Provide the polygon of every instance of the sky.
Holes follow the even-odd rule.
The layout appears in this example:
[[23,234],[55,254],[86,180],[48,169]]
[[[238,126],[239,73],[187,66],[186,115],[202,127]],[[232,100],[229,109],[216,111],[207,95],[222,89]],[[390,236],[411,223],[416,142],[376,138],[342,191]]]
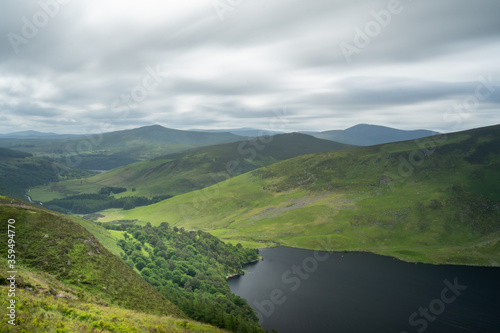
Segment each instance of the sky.
[[452,132],[500,123],[500,1],[496,0],[272,0],[191,0],[187,1],[155,0],[46,0],[34,1],[2,0],[0,7],[0,133],[30,130],[46,132],[86,134],[133,128],[155,124],[178,129],[215,129],[249,127],[279,131],[320,131],[346,128],[361,123],[383,125],[403,129],[423,129]]

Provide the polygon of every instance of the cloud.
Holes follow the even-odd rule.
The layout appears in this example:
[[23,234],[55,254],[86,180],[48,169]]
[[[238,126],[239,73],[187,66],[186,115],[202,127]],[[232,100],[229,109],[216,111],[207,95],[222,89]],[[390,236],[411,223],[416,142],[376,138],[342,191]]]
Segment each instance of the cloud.
[[[409,129],[457,130],[499,123],[500,71],[496,55],[500,52],[500,3],[495,0],[400,1],[400,11],[379,27],[379,32],[347,62],[340,46],[342,42],[354,45],[356,34],[389,10],[387,1],[308,0],[244,1],[221,20],[211,1],[195,0],[189,2],[149,0],[139,2],[111,0],[66,1],[48,0],[33,2],[5,0],[0,16],[0,109],[3,119],[0,125],[0,133],[12,131],[12,127],[66,133],[97,132],[101,121],[118,129],[158,123],[175,128],[193,128],[268,127],[276,109],[288,109],[287,124],[289,130],[324,130],[344,128],[364,121]],[[442,120],[452,106],[474,94],[481,77],[492,77],[494,90],[458,128]],[[129,109],[122,101],[144,84],[148,69],[168,65],[169,71],[154,89],[148,89],[146,97]],[[18,45],[12,45],[12,33],[25,39]],[[53,8],[50,16],[43,22],[44,8]],[[122,104],[122,112],[116,113],[116,101]]]

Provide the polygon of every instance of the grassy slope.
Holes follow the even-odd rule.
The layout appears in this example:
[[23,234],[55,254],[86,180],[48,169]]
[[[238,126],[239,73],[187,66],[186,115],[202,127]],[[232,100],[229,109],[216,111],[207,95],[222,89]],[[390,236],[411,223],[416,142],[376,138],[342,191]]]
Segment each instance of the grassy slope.
[[[10,332],[50,333],[77,332],[119,332],[123,333],[138,332],[176,333],[197,332],[226,332],[212,326],[176,317],[144,313],[90,301],[83,299],[71,299],[57,298],[42,291],[51,290],[55,294],[72,295],[71,290],[58,283],[54,284],[51,276],[25,271],[18,274],[18,287],[15,298],[17,307],[16,312],[16,326],[11,325],[6,322],[11,319],[4,315],[0,320],[0,327]],[[0,297],[0,307],[6,308],[10,299],[6,297]],[[0,286],[1,295],[8,295],[8,287]],[[26,291],[26,287],[34,288],[34,291]]]
[[[16,264],[21,272],[28,271],[36,271],[52,275],[54,279],[74,290],[75,297],[80,298],[84,295],[91,295],[93,302],[103,302],[116,306],[152,314],[170,315],[181,318],[185,316],[178,308],[163,297],[150,285],[143,280],[116,256],[111,253],[87,230],[63,215],[44,210],[38,207],[29,205],[10,205],[10,198],[0,197],[0,219],[4,221],[15,218]],[[3,222],[0,226],[2,235],[7,235],[7,223]],[[0,274],[6,274],[7,270],[3,267]]]
[[312,249],[337,250],[360,250],[392,255],[408,261],[492,265],[500,264],[500,161],[500,125],[446,136],[328,153],[302,156],[245,174],[202,190],[178,196],[151,206],[137,208],[130,211],[106,211],[104,221],[120,219],[136,219],[142,223],[150,222],[156,224],[165,221],[178,226],[206,229],[223,238],[251,242],[277,242],[286,245]]
[[[121,167],[84,180],[68,181],[34,189],[32,196],[37,200],[43,201],[73,193],[96,193],[102,186],[118,186],[127,188],[128,192],[120,194],[120,196],[145,196],[149,197],[166,194],[176,195],[203,188],[245,172],[289,158],[310,153],[346,149],[352,146],[315,138],[311,136],[295,133],[276,136],[259,140],[230,143],[195,149],[186,152],[169,155]],[[137,189],[132,193],[132,188]]]

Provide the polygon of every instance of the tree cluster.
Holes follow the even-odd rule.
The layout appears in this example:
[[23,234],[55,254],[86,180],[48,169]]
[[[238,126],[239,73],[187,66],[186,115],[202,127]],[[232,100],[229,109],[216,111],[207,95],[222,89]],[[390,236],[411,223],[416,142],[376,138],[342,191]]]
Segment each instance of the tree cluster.
[[200,231],[187,231],[183,228],[171,227],[165,222],[157,227],[152,227],[149,223],[145,226],[127,226],[124,238],[117,243],[124,251],[123,260],[131,267],[137,270],[144,279],[152,285],[194,320],[205,322],[226,329],[237,332],[261,332],[256,316],[245,300],[232,294],[226,281],[226,275],[243,273],[242,267],[244,263],[259,259],[257,250],[243,248],[240,244],[236,246],[225,243],[208,233]]

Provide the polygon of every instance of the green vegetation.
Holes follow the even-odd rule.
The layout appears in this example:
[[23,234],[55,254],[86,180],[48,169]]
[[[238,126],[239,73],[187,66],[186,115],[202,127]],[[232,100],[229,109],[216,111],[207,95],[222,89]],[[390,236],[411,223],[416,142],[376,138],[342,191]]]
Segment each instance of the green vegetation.
[[159,203],[126,211],[103,211],[101,221],[122,220],[136,220],[143,225],[149,222],[156,226],[165,221],[179,227],[207,230],[226,240],[268,243],[272,242],[309,249],[367,251],[395,256],[404,260],[436,263],[500,265],[500,218],[500,190],[498,186],[500,165],[500,125],[458,133],[412,141],[302,156],[271,165],[201,190],[181,195]]
[[151,199],[144,197],[130,197],[116,198],[110,195],[109,188],[108,190],[100,191],[99,194],[83,194],[67,197],[63,199],[55,199],[45,203],[44,206],[49,209],[68,214],[90,214],[102,210],[112,208],[121,208],[125,210],[132,209],[139,206],[143,206],[153,204],[172,197],[168,195],[156,196]]
[[32,187],[58,181],[61,179],[67,179],[82,178],[96,173],[75,169],[61,163],[47,158],[40,158],[32,156],[31,154],[0,148],[0,194],[22,199],[28,190]]
[[60,161],[61,163],[88,170],[107,170],[139,161],[198,147],[227,142],[240,141],[242,137],[228,133],[204,133],[169,129],[156,125],[133,129],[81,137],[65,139],[46,139],[42,138],[32,139],[0,139],[0,147],[31,153],[37,156],[49,157]]
[[42,201],[46,198],[62,198],[68,195],[86,193],[96,193],[104,186],[119,186],[128,188],[128,191],[119,196],[143,196],[150,197],[162,195],[177,195],[204,188],[243,173],[283,160],[305,154],[316,152],[324,152],[352,148],[352,146],[315,138],[307,135],[295,133],[255,139],[247,141],[230,143],[195,149],[180,153],[172,154],[118,168],[83,180],[62,182],[49,186],[42,187],[33,192],[33,198]]
[[224,243],[212,235],[199,231],[186,231],[182,228],[170,228],[168,223],[162,223],[157,227],[147,226],[114,225],[104,224],[105,228],[127,230],[117,244],[123,249],[122,259],[132,268],[139,272],[143,279],[150,283],[163,295],[175,304],[192,319],[204,322],[236,332],[263,332],[258,326],[257,319],[252,309],[247,305],[245,300],[232,294],[226,281],[226,276],[243,273],[242,264],[257,260],[258,256],[255,250],[245,249],[240,245],[235,246]]
[[[41,276],[28,272],[22,272],[18,275],[16,295],[16,315],[15,326],[8,324],[9,317],[4,315],[0,320],[0,326],[3,332],[28,333],[60,333],[83,332],[100,332],[104,333],[113,332],[122,333],[139,332],[176,333],[199,332],[208,332],[215,333],[224,331],[208,325],[177,317],[151,314],[129,310],[101,302],[93,302],[86,300],[92,298],[86,294],[80,294],[80,298],[76,298],[70,290],[59,284],[54,284],[51,276],[45,274]],[[6,297],[0,297],[0,305],[3,309],[7,308],[10,299]],[[8,287],[0,285],[0,292],[4,295],[8,295]],[[6,266],[0,265],[1,271],[6,271]],[[6,283],[2,276],[2,284]]]
[[[0,196],[0,221],[15,219],[16,265],[27,270],[41,272],[52,275],[54,281],[59,281],[73,290],[76,298],[82,299],[87,295],[91,295],[89,301],[100,302],[124,308],[153,314],[172,315],[178,317],[186,316],[176,306],[162,296],[150,285],[118,258],[108,251],[92,234],[72,220],[60,214],[52,212],[30,205],[10,205],[10,199]],[[7,223],[2,222],[0,226],[0,233],[7,235]],[[7,270],[2,269],[0,274],[6,274]]]
[[[24,203],[11,204],[10,198],[0,196],[0,221],[15,219],[15,245],[17,280],[16,300],[17,308],[16,325],[10,332],[72,332],[79,331],[124,332],[223,332],[211,326],[187,319],[186,314],[194,320],[202,321],[237,332],[262,332],[253,311],[244,300],[232,294],[225,280],[226,275],[242,273],[242,263],[259,258],[256,251],[226,244],[207,233],[188,231],[175,227],[171,229],[165,222],[160,227],[123,225],[115,226],[107,224],[109,229],[124,229],[128,232],[108,230],[93,223],[74,216],[70,218],[62,214]],[[0,260],[0,285],[8,285],[7,274],[7,262],[5,257]],[[1,223],[0,232],[7,235],[7,223]],[[10,327],[5,316],[1,321],[2,327]],[[10,300],[4,297],[0,302],[2,306]]]

